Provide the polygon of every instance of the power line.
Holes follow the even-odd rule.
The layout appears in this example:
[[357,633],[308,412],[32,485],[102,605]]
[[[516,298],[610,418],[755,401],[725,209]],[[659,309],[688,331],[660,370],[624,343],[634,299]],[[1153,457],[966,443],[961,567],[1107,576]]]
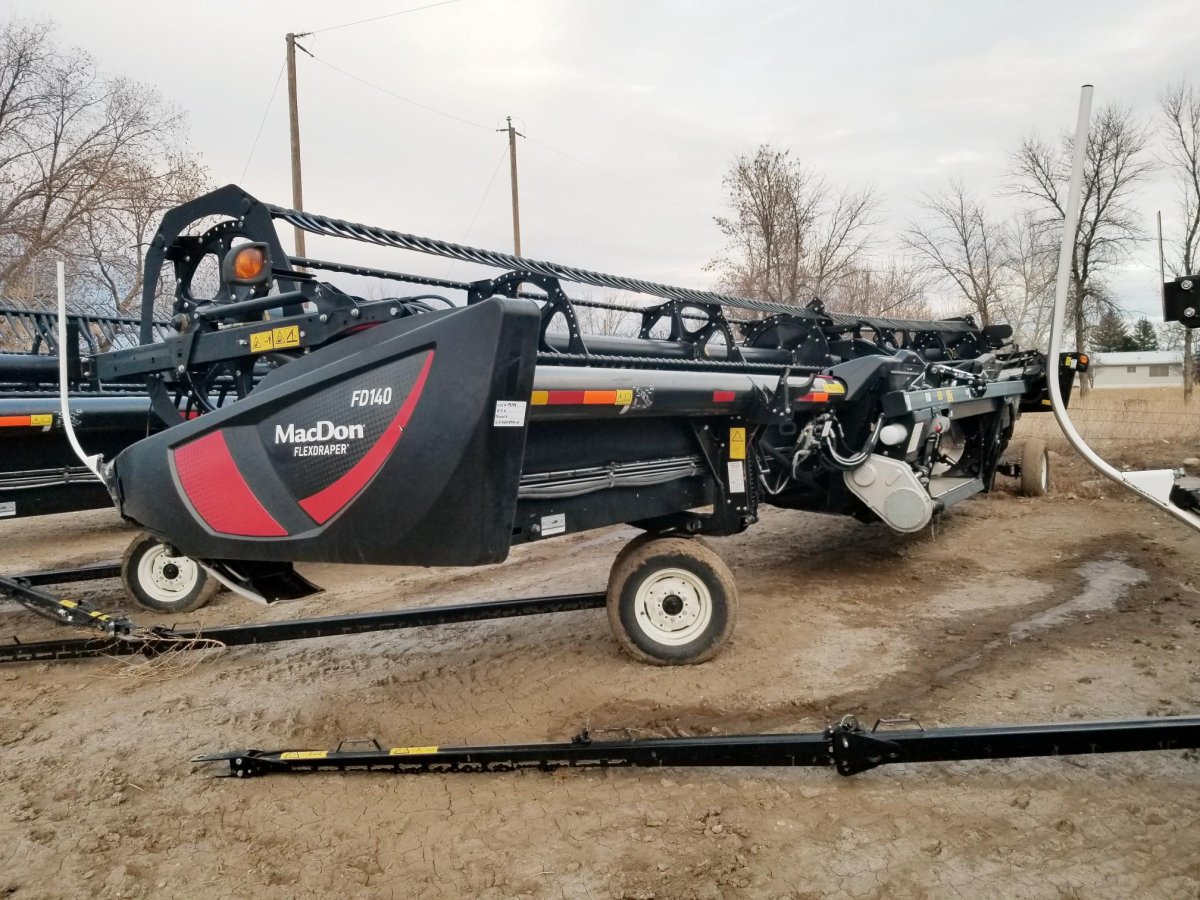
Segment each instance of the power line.
[[286,63],[286,59],[281,65],[269,100],[257,130],[240,178],[238,180],[238,184],[243,183],[247,172],[260,138],[279,86]]
[[575,163],[628,186],[693,214],[703,216],[699,212],[681,204],[671,198],[610,172],[575,157],[542,141],[523,135],[527,141],[540,146]]
[[[508,148],[506,145],[495,167],[485,190],[477,206],[460,243],[466,243],[485,202],[490,193],[499,172],[508,154]],[[458,260],[452,260],[444,277],[448,278]]]
[[310,56],[317,62],[351,79],[401,101],[426,111],[464,124],[490,132],[493,128],[463,118],[459,116],[437,109],[404,96],[353,74],[309,52]]
[[[706,218],[707,216],[671,198],[587,162],[544,142],[523,135],[527,140],[592,171],[695,215]],[[483,130],[492,131],[492,127],[481,124],[424,104],[355,75],[309,52],[312,58],[323,65],[357,82],[408,104],[451,120]]]
[[434,3],[368,18],[357,20],[323,28],[304,33],[313,35],[356,25],[363,24],[415,12],[460,2],[460,0],[443,0]]

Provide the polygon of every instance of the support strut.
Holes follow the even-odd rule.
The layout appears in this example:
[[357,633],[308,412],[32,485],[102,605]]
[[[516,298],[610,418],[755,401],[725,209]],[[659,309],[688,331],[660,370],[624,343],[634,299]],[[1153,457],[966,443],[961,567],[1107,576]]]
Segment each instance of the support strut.
[[[1192,749],[1200,747],[1200,717],[1176,717],[1133,720],[929,729],[915,728],[884,732],[863,729],[852,715],[821,732],[593,741],[586,731],[569,742],[457,747],[419,746],[385,748],[376,740],[340,742],[334,750],[239,750],[194,756],[193,763],[228,763],[228,774],[235,777],[328,770],[381,770],[399,774],[444,773],[489,773],[531,769],[712,766],[832,767],[845,777],[888,764]],[[368,743],[369,749],[347,748]]]

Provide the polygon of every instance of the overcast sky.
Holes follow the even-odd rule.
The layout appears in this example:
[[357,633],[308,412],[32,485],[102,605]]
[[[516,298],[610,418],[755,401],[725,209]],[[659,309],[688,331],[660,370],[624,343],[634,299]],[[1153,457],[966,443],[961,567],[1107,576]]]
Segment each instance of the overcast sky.
[[[1196,0],[1125,2],[884,2],[836,3],[615,0],[459,0],[444,6],[318,33],[301,41],[318,59],[300,55],[299,88],[306,208],[319,212],[487,247],[512,248],[505,136],[494,132],[508,114],[530,138],[519,145],[523,250],[530,256],[701,287],[712,283],[703,267],[723,246],[711,217],[722,212],[721,177],[734,155],[766,142],[789,149],[836,185],[872,182],[886,198],[885,240],[914,215],[920,194],[958,176],[1004,211],[1013,203],[1001,195],[1007,152],[1020,136],[1035,130],[1051,136],[1074,123],[1080,83],[1096,84],[1096,105],[1116,99],[1152,116],[1162,87],[1184,75],[1200,82],[1200,15]],[[284,33],[312,31],[422,5],[433,0],[268,0],[192,3],[76,0],[13,0],[17,15],[55,18],[60,41],[90,50],[102,67],[152,84],[190,114],[190,135],[217,183],[238,182],[262,199],[290,204],[285,83],[281,81],[249,167],[250,149],[284,61]],[[1156,252],[1150,240],[1115,284],[1126,307],[1158,316]],[[1142,195],[1147,234],[1153,234],[1155,209],[1175,218],[1174,194],[1165,176]],[[377,251],[316,242],[308,252],[387,263]],[[356,81],[335,69],[466,121],[442,117]],[[446,261],[402,261],[410,269],[445,275]]]

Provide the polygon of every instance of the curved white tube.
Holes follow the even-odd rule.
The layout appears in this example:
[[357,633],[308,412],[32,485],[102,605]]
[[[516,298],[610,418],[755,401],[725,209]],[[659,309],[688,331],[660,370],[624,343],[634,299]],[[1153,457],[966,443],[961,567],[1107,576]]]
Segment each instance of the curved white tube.
[[57,324],[60,414],[63,428],[73,451],[85,466],[103,483],[107,483],[101,473],[102,455],[86,455],[80,444],[75,433],[69,410],[69,391],[67,341],[67,321],[65,291],[65,266],[62,260],[56,262],[57,272],[57,298],[58,320]]
[[1069,443],[1090,465],[1106,477],[1129,489],[1196,530],[1200,530],[1200,517],[1176,506],[1169,499],[1175,476],[1172,470],[1122,472],[1100,457],[1084,440],[1072,423],[1066,409],[1057,375],[1057,367],[1061,352],[1075,236],[1079,219],[1084,165],[1086,154],[1093,85],[1083,85],[1074,142],[1073,162],[1060,250],[1048,358],[1048,381],[1053,412]]

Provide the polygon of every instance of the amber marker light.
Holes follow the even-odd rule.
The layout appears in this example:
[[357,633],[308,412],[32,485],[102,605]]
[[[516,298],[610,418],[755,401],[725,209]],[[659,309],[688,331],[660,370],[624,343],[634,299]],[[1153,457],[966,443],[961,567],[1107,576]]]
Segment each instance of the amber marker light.
[[262,275],[266,265],[266,255],[260,246],[247,246],[237,252],[233,265],[233,271],[236,278],[245,281],[255,281]]

